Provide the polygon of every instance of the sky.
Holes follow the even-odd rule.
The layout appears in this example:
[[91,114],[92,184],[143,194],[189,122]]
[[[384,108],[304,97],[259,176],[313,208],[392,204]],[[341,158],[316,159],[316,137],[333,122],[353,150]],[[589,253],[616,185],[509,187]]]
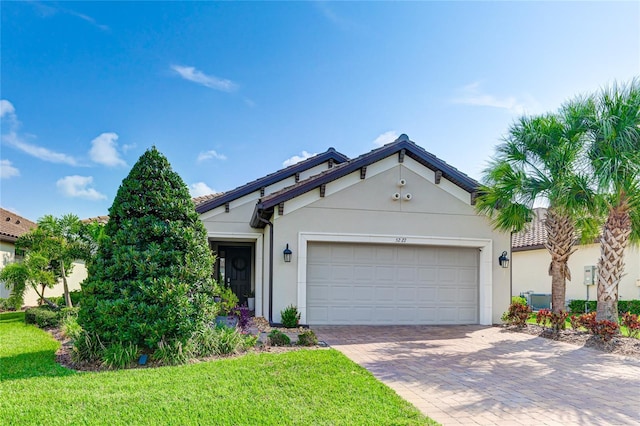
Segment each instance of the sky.
[[1,130],[0,157],[0,206],[35,221],[46,214],[58,216],[72,212],[83,219],[107,214],[121,183],[140,156],[153,145],[161,151],[195,196],[230,190],[330,147],[353,158],[406,134],[420,146],[477,180],[513,121],[520,116],[552,112],[569,99],[640,75],[640,2],[123,2],[75,2],[1,1],[0,100]]

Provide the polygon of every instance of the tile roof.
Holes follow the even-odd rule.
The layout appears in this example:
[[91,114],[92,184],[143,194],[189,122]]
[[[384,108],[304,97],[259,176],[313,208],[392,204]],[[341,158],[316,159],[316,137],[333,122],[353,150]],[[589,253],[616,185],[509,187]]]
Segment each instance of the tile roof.
[[201,214],[234,200],[289,177],[309,169],[330,160],[334,161],[334,166],[350,160],[345,155],[338,152],[333,148],[330,148],[324,152],[260,178],[234,189],[226,192],[217,197],[205,201],[196,205],[196,211]]
[[515,251],[522,250],[543,248],[547,238],[547,234],[544,222],[546,217],[547,209],[545,208],[534,208],[534,218],[530,224],[528,224],[527,229],[518,233],[514,233],[512,236],[512,248]]
[[37,226],[36,223],[6,209],[0,208],[0,240],[14,242],[19,237]]
[[196,197],[193,198],[194,205],[195,203],[196,208],[200,205],[204,204],[204,203],[217,198],[225,194],[223,193],[212,193],[214,194],[210,194]]
[[433,171],[440,171],[444,177],[468,192],[472,193],[479,187],[479,183],[467,175],[422,148],[409,139],[407,135],[403,134],[395,141],[341,164],[337,165],[330,169],[262,198],[257,205],[251,221],[251,227],[262,227],[266,224],[259,220],[257,215],[265,219],[271,216],[275,205],[289,200],[318,187],[323,184],[336,180],[352,172],[402,151],[408,156]]

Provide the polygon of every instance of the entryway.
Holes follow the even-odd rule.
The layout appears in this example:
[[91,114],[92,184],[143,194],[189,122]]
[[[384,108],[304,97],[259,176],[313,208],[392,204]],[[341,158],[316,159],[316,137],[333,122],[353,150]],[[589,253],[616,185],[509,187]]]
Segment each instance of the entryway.
[[248,296],[252,290],[252,253],[253,247],[248,245],[241,246],[219,245],[217,249],[217,263],[219,282],[231,288],[234,293],[238,297],[240,305],[246,304]]

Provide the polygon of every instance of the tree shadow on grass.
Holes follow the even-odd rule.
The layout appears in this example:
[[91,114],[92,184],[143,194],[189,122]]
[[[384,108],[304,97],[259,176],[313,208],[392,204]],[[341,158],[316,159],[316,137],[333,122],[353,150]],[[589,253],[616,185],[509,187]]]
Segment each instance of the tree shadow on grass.
[[23,353],[11,356],[4,357],[0,357],[0,382],[12,380],[24,379],[36,377],[59,377],[73,375],[77,373],[56,363],[55,351],[51,350]]
[[24,312],[4,312],[0,317],[0,323],[19,322],[24,322]]

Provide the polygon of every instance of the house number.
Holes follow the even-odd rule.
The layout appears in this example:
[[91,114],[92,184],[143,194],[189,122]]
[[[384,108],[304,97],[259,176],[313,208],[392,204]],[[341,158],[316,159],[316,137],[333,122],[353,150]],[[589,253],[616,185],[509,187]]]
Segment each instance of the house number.
[[396,243],[405,243],[407,242],[407,238],[405,237],[398,237],[395,239]]

